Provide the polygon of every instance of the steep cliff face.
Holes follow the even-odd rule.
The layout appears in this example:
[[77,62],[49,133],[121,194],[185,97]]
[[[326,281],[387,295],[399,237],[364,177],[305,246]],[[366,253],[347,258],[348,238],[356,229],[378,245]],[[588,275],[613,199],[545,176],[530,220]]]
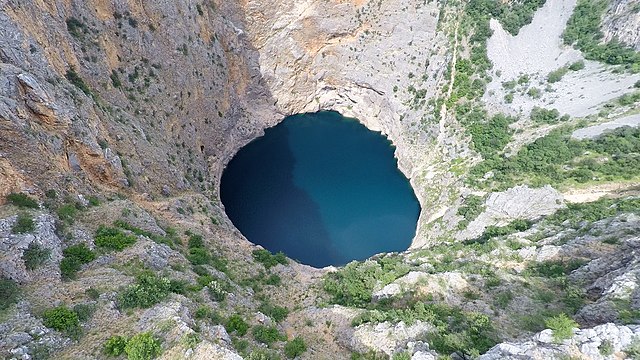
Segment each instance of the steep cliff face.
[[188,189],[216,193],[216,180],[225,162],[238,148],[276,120],[269,93],[262,83],[257,63],[258,55],[244,34],[243,11],[234,4],[210,1],[204,3],[159,1],[153,3],[94,1],[32,1],[10,2],[4,1],[0,17],[2,74],[1,147],[3,172],[17,180],[2,189],[3,194],[18,189],[20,183],[31,184],[34,192],[43,192],[46,187],[88,191],[92,186],[118,192],[132,187],[138,193],[156,194]]
[[608,8],[603,21],[602,28],[604,35],[604,41],[609,41],[615,38],[624,43],[635,48],[636,50],[640,50],[640,6],[637,1],[627,0],[617,0],[612,2]]

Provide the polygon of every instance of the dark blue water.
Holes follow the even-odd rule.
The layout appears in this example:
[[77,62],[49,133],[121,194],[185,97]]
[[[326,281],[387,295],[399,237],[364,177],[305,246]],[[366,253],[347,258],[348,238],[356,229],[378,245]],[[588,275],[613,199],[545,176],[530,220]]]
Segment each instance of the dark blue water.
[[407,249],[415,233],[417,219],[420,209],[409,182],[398,169],[390,142],[380,134],[369,130],[355,120],[346,118],[335,112],[320,112],[289,117],[240,150],[228,165],[221,178],[221,198],[227,214],[237,228],[252,242],[274,252],[281,251],[302,263],[318,267],[330,265],[343,265],[352,260],[362,260],[380,252],[402,251]]

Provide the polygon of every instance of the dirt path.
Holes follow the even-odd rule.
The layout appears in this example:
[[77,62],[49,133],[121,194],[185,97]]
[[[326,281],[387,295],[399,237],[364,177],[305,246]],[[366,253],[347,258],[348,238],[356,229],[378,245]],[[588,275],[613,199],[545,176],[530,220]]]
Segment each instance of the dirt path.
[[569,189],[562,192],[564,200],[569,203],[582,203],[595,201],[605,196],[612,197],[618,197],[634,195],[640,195],[640,183],[636,182],[623,182],[619,183],[612,183],[600,184],[584,188],[579,188]]

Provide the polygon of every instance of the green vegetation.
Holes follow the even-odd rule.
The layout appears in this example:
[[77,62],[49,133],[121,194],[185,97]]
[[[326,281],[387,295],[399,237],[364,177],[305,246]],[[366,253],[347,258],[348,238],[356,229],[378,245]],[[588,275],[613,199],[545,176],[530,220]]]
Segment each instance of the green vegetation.
[[509,4],[493,0],[473,0],[468,4],[466,12],[470,17],[478,19],[477,21],[482,23],[487,22],[487,18],[492,17],[498,19],[502,24],[504,29],[513,35],[517,35],[521,27],[531,23],[536,10],[544,5],[545,0],[526,0]]
[[547,82],[552,83],[559,82],[562,78],[569,70],[567,67],[562,67],[558,69],[549,73],[547,77]]
[[442,304],[425,303],[417,300],[412,306],[398,308],[394,307],[370,310],[355,318],[352,325],[356,326],[367,322],[376,323],[387,321],[396,323],[402,321],[408,324],[412,324],[419,320],[429,322],[435,326],[436,332],[429,337],[429,344],[431,348],[442,354],[448,354],[459,351],[467,355],[479,354],[485,352],[497,343],[497,338],[489,317],[483,314],[471,312],[465,312],[458,308]]
[[37,201],[25,194],[21,193],[11,193],[6,196],[6,198],[12,205],[25,208],[32,208],[36,209],[39,207]]
[[544,221],[551,224],[567,227],[578,228],[581,222],[595,222],[606,218],[615,216],[621,213],[629,213],[640,214],[640,198],[631,198],[613,199],[603,198],[593,202],[573,204],[569,203],[565,209],[560,209],[555,213],[547,217]]
[[509,127],[510,124],[516,121],[516,119],[502,114],[497,114],[491,117],[488,116],[487,111],[479,107],[473,107],[467,104],[456,106],[456,112],[457,118],[465,127],[472,137],[472,143],[475,150],[481,154],[485,159],[493,156],[504,149],[512,137],[513,131]]
[[25,213],[19,213],[16,221],[12,228],[12,234],[23,234],[33,232],[35,229],[35,224],[32,218],[29,214]]
[[553,331],[553,337],[556,342],[560,342],[573,336],[573,328],[577,328],[578,324],[574,320],[570,318],[565,314],[560,314],[547,320],[545,323],[546,326]]
[[35,242],[31,242],[28,247],[23,253],[22,258],[25,263],[26,270],[34,270],[41,266],[49,260],[51,252],[51,250],[43,247]]
[[[476,185],[491,188],[497,185],[500,190],[522,183],[537,186],[548,184],[556,185],[571,181],[582,183],[594,180],[607,181],[633,179],[638,177],[636,169],[640,168],[640,128],[620,128],[593,139],[576,140],[571,138],[569,130],[560,128],[553,131],[546,136],[538,139],[522,148],[516,155],[508,158],[499,156],[490,157],[472,169],[470,181]],[[488,171],[492,171],[495,175],[487,181],[483,180],[479,181]]]
[[471,240],[465,241],[465,244],[478,243],[483,244],[493,238],[501,236],[505,236],[514,233],[528,230],[532,226],[532,222],[526,220],[520,219],[516,219],[507,225],[503,226],[496,226],[492,225],[487,227],[481,236],[475,239]]
[[463,204],[457,209],[457,214],[463,217],[465,219],[459,224],[459,228],[463,228],[480,215],[485,209],[484,204],[484,198],[480,196],[474,195],[468,195],[464,200]]
[[307,349],[306,345],[303,338],[299,337],[295,337],[295,338],[287,343],[284,348],[285,355],[289,358],[292,359],[297,357],[304,353]]
[[171,286],[169,278],[159,277],[149,271],[145,271],[136,277],[136,283],[125,289],[118,297],[118,303],[121,308],[133,308],[137,307],[144,308],[148,308],[158,303],[163,300],[169,295]]
[[135,334],[131,339],[128,340],[124,350],[128,360],[151,360],[158,356],[161,352],[161,345],[159,340],[155,339],[150,332]]
[[264,303],[259,307],[259,311],[266,315],[270,317],[277,323],[282,321],[289,315],[289,310],[285,307],[269,304],[271,303]]
[[11,279],[0,277],[0,311],[8,309],[8,308],[19,301],[21,293],[19,286]]
[[624,350],[627,356],[633,360],[640,360],[640,339],[639,337],[635,337],[632,341]]
[[559,278],[564,277],[585,264],[585,262],[579,259],[572,259],[567,261],[557,260],[552,260],[541,262],[535,262],[528,265],[527,270],[531,275],[549,278]]
[[73,306],[73,311],[77,314],[79,321],[83,322],[88,320],[92,317],[95,312],[96,308],[94,304],[77,304]]
[[165,230],[166,234],[167,235],[163,236],[141,229],[121,220],[116,220],[113,225],[119,228],[130,231],[134,234],[140,236],[144,236],[152,240],[157,243],[164,244],[174,248],[180,241],[175,232],[175,230],[169,228]]
[[132,245],[136,242],[136,236],[128,235],[118,228],[108,227],[102,225],[97,229],[94,241],[96,246],[104,248],[111,250],[115,250],[120,251]]
[[269,346],[273,343],[279,341],[285,341],[287,337],[280,333],[277,328],[270,326],[269,327],[261,325],[257,325],[252,328],[252,333],[255,340],[259,342],[263,343]]
[[70,17],[70,18],[66,20],[67,29],[71,35],[72,35],[77,38],[81,38],[83,35],[89,31],[86,25],[76,18],[74,17]]
[[559,111],[556,109],[546,109],[538,107],[534,107],[531,112],[530,116],[531,120],[535,123],[542,124],[555,124],[559,122],[563,122],[569,120],[569,115],[565,115],[561,117]]
[[588,59],[602,62],[613,65],[624,65],[629,69],[634,72],[640,71],[640,54],[630,47],[623,44],[615,39],[606,43],[601,43],[604,36],[600,28],[603,15],[608,6],[608,2],[604,0],[578,0],[577,4],[563,34],[564,43],[568,45],[573,45],[583,52],[584,56]]
[[249,324],[245,322],[243,318],[239,314],[235,314],[230,316],[226,322],[225,327],[226,331],[230,334],[234,332],[239,336],[244,336],[247,332],[249,328]]
[[598,348],[601,355],[605,356],[609,356],[613,354],[614,353],[614,349],[613,345],[610,340],[604,339]]
[[70,68],[66,73],[65,77],[75,86],[85,93],[87,96],[94,97],[94,95],[91,89],[90,88],[73,68]]
[[387,256],[376,260],[371,260],[363,262],[352,262],[336,272],[328,274],[324,282],[324,288],[326,292],[332,296],[331,301],[333,303],[348,306],[364,306],[370,303],[373,289],[379,282],[381,286],[386,285],[409,272],[409,266],[403,263],[401,257]]
[[125,337],[116,335],[111,337],[104,343],[103,348],[103,352],[107,355],[116,357],[125,354],[125,349],[127,342],[127,338]]
[[60,220],[68,224],[72,224],[73,223],[78,212],[78,209],[75,204],[66,204],[61,206],[56,210],[56,214],[57,214]]
[[280,252],[273,254],[267,250],[263,249],[256,249],[252,253],[254,260],[264,265],[265,268],[268,269],[277,265],[277,264],[288,265],[288,260],[284,253]]
[[567,68],[572,71],[577,71],[581,70],[585,68],[585,64],[584,61],[580,60],[573,63]]
[[80,270],[81,266],[92,261],[96,258],[96,254],[88,248],[87,248],[85,244],[79,244],[70,246],[63,250],[63,255],[64,257],[60,263],[60,268],[63,279],[71,279],[75,278],[76,273]]
[[226,259],[222,258],[210,253],[208,249],[205,247],[203,239],[201,235],[191,234],[189,240],[188,244],[189,248],[189,253],[186,258],[194,265],[211,265],[216,269],[223,272],[227,272],[227,263]]
[[43,314],[43,324],[47,327],[60,331],[69,332],[73,331],[79,327],[79,319],[77,314],[73,311],[65,306],[59,306],[54,308],[46,310]]

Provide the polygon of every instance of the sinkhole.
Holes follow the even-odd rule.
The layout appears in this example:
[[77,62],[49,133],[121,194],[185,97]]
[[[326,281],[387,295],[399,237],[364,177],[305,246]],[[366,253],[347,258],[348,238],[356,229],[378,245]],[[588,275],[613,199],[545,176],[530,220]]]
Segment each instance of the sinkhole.
[[398,169],[391,142],[378,132],[371,131],[354,119],[346,118],[336,112],[322,112],[290,116],[241,149],[228,164],[222,175],[220,194],[228,217],[249,241],[262,246],[272,252],[280,251],[302,263],[316,267],[332,265],[341,266],[353,260],[362,260],[378,253],[407,250],[415,234],[420,207],[408,180]]

